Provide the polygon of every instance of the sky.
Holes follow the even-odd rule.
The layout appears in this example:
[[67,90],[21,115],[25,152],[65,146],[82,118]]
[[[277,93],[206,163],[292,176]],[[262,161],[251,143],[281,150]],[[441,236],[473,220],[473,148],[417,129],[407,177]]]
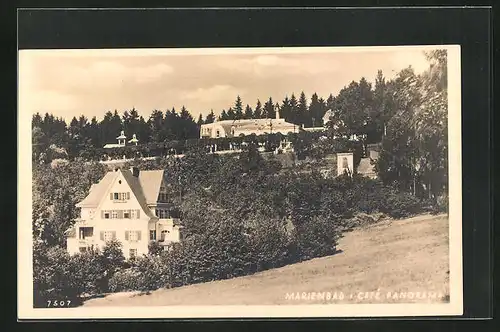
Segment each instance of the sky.
[[174,107],[178,111],[184,105],[196,120],[201,112],[204,118],[212,108],[216,115],[233,105],[237,95],[241,96],[244,107],[248,103],[253,109],[258,98],[263,103],[270,97],[281,103],[285,96],[294,93],[298,97],[303,90],[309,100],[313,92],[326,99],[331,92],[335,96],[344,86],[363,77],[373,83],[378,70],[382,70],[388,80],[402,69],[411,65],[418,74],[428,68],[422,47],[386,48],[288,48],[266,49],[208,49],[106,50],[24,50],[19,52],[18,68],[19,82],[19,111],[32,113],[51,113],[68,121],[74,116],[84,115],[90,119],[95,115],[99,121],[106,112],[116,110],[120,113],[135,107],[146,120],[154,109],[165,111]]

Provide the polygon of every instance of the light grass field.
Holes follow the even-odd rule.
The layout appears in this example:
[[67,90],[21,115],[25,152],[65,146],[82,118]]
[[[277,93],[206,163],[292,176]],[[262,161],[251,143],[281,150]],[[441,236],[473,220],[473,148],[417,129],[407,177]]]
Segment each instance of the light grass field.
[[85,302],[83,306],[156,306],[179,305],[257,305],[343,303],[427,303],[448,301],[448,274],[449,268],[448,217],[444,215],[423,215],[403,220],[386,220],[371,226],[349,232],[339,242],[338,249],[342,251],[337,254],[258,273],[250,276],[186,286],[172,289],[159,289],[148,294],[128,293],[117,293]]

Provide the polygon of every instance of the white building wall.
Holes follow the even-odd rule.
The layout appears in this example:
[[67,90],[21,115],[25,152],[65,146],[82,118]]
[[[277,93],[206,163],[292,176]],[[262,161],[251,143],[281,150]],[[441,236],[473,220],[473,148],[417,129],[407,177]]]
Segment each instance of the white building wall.
[[[105,244],[104,240],[102,236],[102,232],[113,232],[117,240],[121,242],[124,256],[128,258],[131,249],[136,249],[138,256],[148,253],[149,235],[149,218],[133,194],[122,174],[118,171],[117,176],[105,193],[100,204],[96,209],[82,208],[81,217],[85,222],[75,224],[76,230],[76,238],[68,238],[67,249],[72,254],[79,252],[81,247],[89,246],[93,245],[102,248]],[[139,210],[139,219],[133,219],[123,218],[119,219],[106,219],[102,218],[101,212],[110,210]],[[121,193],[130,192],[130,199],[125,201],[115,201],[110,199],[110,193],[117,192]],[[80,233],[79,227],[93,227],[93,237],[87,237],[83,240],[79,239]],[[140,233],[138,240],[126,240],[126,231],[136,231]],[[95,215],[91,218],[92,213]]]
[[353,173],[354,169],[353,157],[353,153],[338,153],[337,156],[337,175],[339,176],[343,174],[346,169],[351,175]]

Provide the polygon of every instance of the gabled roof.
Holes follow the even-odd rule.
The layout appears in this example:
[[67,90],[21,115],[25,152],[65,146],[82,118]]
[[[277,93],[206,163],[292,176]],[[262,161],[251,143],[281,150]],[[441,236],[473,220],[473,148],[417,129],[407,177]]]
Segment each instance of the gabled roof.
[[157,202],[161,185],[163,181],[164,171],[162,170],[147,170],[139,172],[139,181],[143,191],[147,204],[154,204]]
[[[151,218],[156,218],[149,208],[147,204],[155,204],[157,201],[161,185],[162,185],[164,170],[139,171],[139,177],[135,177],[129,169],[121,169],[120,171],[131,190],[134,196],[135,196],[144,212]],[[106,174],[100,182],[91,186],[90,191],[86,198],[84,200],[77,204],[77,207],[97,207],[105,195],[109,187],[119,173],[111,171]]]
[[147,191],[143,190],[143,189],[139,178],[134,176],[130,170],[121,170],[121,171],[126,181],[131,189],[134,196],[135,196],[144,212],[151,218],[157,218],[151,211],[148,206],[147,199],[145,193]]
[[371,164],[371,162],[370,158],[361,158],[359,165],[357,169],[357,172],[361,174],[374,174],[375,172],[374,165]]
[[92,184],[88,195],[80,202],[75,206],[80,207],[97,207],[102,199],[106,191],[111,184],[111,182],[115,179],[116,173],[114,172],[109,172],[96,184]]

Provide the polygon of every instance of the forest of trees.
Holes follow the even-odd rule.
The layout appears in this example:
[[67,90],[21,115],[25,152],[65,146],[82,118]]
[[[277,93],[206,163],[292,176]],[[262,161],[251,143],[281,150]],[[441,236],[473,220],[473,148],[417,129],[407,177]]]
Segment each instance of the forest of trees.
[[344,125],[339,130],[339,134],[368,134],[368,142],[379,142],[382,135],[381,114],[389,114],[395,111],[386,109],[391,103],[384,100],[386,86],[383,74],[379,70],[375,88],[362,77],[358,83],[354,81],[342,89],[336,97],[331,94],[325,99],[313,93],[309,100],[303,91],[297,97],[292,93],[280,102],[275,102],[271,96],[263,103],[258,99],[253,107],[249,104],[244,105],[241,97],[237,96],[233,105],[223,110],[217,116],[212,109],[204,119],[200,113],[196,121],[184,105],[178,113],[175,108],[164,111],[154,109],[146,119],[136,109],[126,110],[121,114],[116,110],[106,112],[104,117],[100,122],[94,117],[90,120],[84,116],[73,117],[69,123],[49,113],[42,115],[38,113],[33,116],[32,127],[35,160],[52,145],[65,150],[70,159],[77,157],[90,148],[100,148],[108,143],[116,143],[116,138],[123,129],[128,137],[135,133],[140,143],[159,143],[199,138],[199,129],[202,124],[211,123],[215,120],[230,120],[264,118],[275,118],[277,113],[288,122],[307,127],[319,127],[324,125],[323,118],[327,111],[334,111]]

